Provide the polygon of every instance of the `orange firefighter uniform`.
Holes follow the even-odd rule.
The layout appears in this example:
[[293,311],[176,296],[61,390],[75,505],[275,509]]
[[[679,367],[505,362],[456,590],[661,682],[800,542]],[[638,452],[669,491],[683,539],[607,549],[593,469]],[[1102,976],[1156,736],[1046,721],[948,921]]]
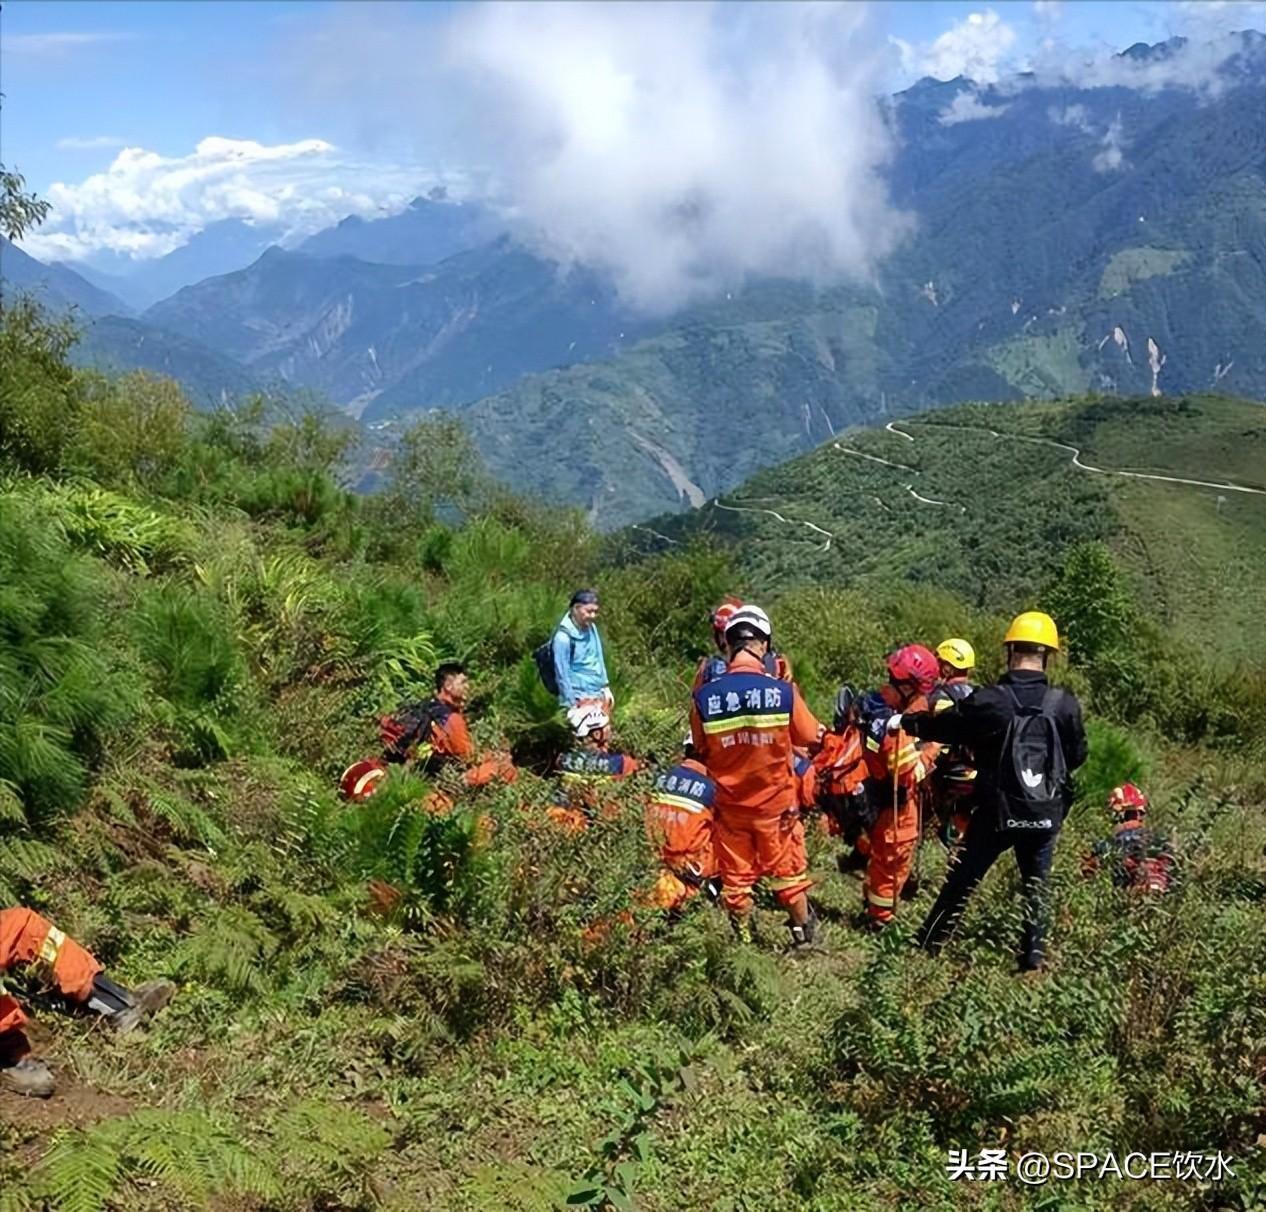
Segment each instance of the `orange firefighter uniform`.
[[[85,949],[35,912],[24,908],[0,909],[0,973],[19,964],[40,963],[49,970],[58,990],[67,997],[78,1002],[86,1002],[92,993],[94,978],[103,971],[102,965]],[[30,1051],[23,1029],[27,1019],[17,1000],[6,994],[0,994],[0,1059],[6,1063],[16,1061]]]
[[365,759],[348,767],[339,780],[343,797],[356,802],[366,800],[377,790],[386,774],[388,763],[411,763],[428,774],[435,774],[446,765],[456,763],[464,767],[462,782],[466,787],[481,787],[496,781],[510,784],[516,781],[519,772],[507,754],[492,751],[479,760],[461,709],[443,690],[426,702],[405,707],[392,716],[382,716],[379,722],[380,738],[384,748],[382,759]]
[[865,781],[869,773],[861,735],[855,724],[844,724],[843,731],[828,731],[822,739],[822,747],[813,759],[817,783],[817,801],[823,811],[828,833],[855,844],[859,822],[859,800],[863,798]]
[[648,899],[650,905],[671,911],[683,907],[716,872],[713,842],[713,822],[716,785],[700,761],[689,757],[660,775],[647,805],[646,816],[647,835],[659,854],[663,869]]
[[925,781],[932,772],[940,746],[931,742],[920,742],[902,732],[888,733],[888,718],[899,710],[911,712],[927,711],[927,698],[920,693],[904,703],[896,688],[888,684],[865,698],[862,708],[865,759],[870,779],[869,792],[877,811],[865,843],[859,847],[868,857],[863,893],[869,918],[882,925],[893,919],[897,901],[910,875],[922,822],[922,799]]
[[568,832],[580,832],[592,821],[600,816],[610,819],[619,814],[619,804],[604,794],[615,784],[633,775],[642,767],[633,756],[600,748],[582,749],[563,754],[558,761],[560,784],[554,803],[546,809],[547,817]]
[[[960,746],[947,746],[939,753],[932,782],[932,799],[937,835],[947,847],[958,845],[965,839],[975,802],[977,772],[970,752]],[[936,715],[971,697],[975,688],[967,673],[957,673],[940,681],[928,698],[928,708]]]
[[692,743],[715,783],[714,842],[726,909],[737,918],[749,913],[753,903],[753,886],[766,878],[780,903],[789,904],[810,887],[803,828],[798,811],[794,746],[815,747],[822,730],[792,682],[771,676],[758,656],[740,651],[729,663],[726,673],[694,691],[691,716]]

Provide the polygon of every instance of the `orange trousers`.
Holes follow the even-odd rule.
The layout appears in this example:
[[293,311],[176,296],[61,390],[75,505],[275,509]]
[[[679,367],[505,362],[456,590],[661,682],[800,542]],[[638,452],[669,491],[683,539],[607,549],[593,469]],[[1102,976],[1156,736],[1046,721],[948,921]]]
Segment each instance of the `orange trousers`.
[[[0,973],[18,964],[41,963],[49,969],[58,990],[66,996],[77,1001],[86,1001],[90,995],[94,978],[103,968],[89,952],[32,910],[19,908],[0,909]],[[28,1020],[16,999],[0,993],[0,1040],[7,1060],[17,1059],[29,1049],[21,1030]]]
[[883,809],[869,831],[866,851],[868,858],[863,893],[868,914],[874,920],[886,923],[892,919],[898,898],[910,875],[918,839],[919,813],[915,803],[911,802],[901,806],[894,819],[894,810],[890,807]]
[[781,813],[726,806],[716,808],[714,819],[714,852],[722,883],[722,897],[728,911],[737,917],[750,912],[753,904],[753,888],[758,881],[766,879],[780,904],[787,905],[813,885],[806,871],[808,866],[803,825],[798,813],[791,810]]
[[472,788],[482,787],[498,781],[508,785],[516,781],[519,773],[518,769],[507,754],[493,752],[467,769],[463,775],[463,782],[465,786]]

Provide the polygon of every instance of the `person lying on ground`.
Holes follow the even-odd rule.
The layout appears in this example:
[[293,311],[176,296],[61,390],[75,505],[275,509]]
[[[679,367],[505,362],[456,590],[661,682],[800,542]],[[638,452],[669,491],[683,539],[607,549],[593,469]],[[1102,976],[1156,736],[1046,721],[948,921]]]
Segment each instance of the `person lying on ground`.
[[[103,1018],[117,1033],[129,1033],[168,1003],[176,989],[172,981],[151,981],[131,991],[105,976],[102,966],[88,951],[35,912],[25,907],[0,908],[0,974],[18,965],[40,965],[48,971],[57,990],[67,998]],[[55,1091],[54,1077],[45,1062],[33,1056],[24,1028],[28,1020],[20,1003],[0,987],[0,1089],[28,1097],[47,1098]]]

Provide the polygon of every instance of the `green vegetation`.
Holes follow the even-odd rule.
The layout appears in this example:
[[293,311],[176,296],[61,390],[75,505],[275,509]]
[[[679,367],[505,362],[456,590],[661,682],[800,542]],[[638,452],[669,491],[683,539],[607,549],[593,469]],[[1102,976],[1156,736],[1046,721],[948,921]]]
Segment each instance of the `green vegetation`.
[[[1088,466],[1266,488],[1266,407],[1212,395],[1174,399],[1080,399],[1049,405],[971,405],[937,411],[894,426],[907,436],[881,429],[846,432],[808,455],[758,475],[695,514],[654,520],[646,527],[680,543],[706,532],[732,546],[742,569],[762,591],[789,583],[863,584],[894,579],[941,586],[979,606],[999,611],[1034,597],[1074,543],[1106,542],[1150,614],[1183,651],[1193,649],[1199,662],[1261,658],[1266,636],[1260,604],[1266,591],[1266,495],[1097,474],[1072,466],[1072,446]],[[630,532],[651,548],[664,547],[642,532]]]
[[[802,1208],[834,1212],[899,1207],[1258,1208],[1265,1194],[1261,1075],[1266,1064],[1266,836],[1262,678],[1159,648],[1149,587],[1166,592],[1165,569],[1144,580],[1114,540],[1116,489],[1040,445],[998,443],[920,421],[913,444],[890,433],[847,434],[850,445],[921,468],[917,490],[967,504],[968,513],[913,502],[902,473],[829,448],[755,480],[735,501],[816,520],[834,539],[763,515],[704,513],[733,549],[675,532],[665,555],[592,534],[580,516],[514,499],[486,479],[455,427],[421,428],[403,448],[379,497],[354,499],[340,484],[349,435],[312,416],[251,408],[198,415],[167,385],[138,375],[110,381],[66,367],[64,337],[28,308],[0,318],[0,900],[31,904],[95,951],[123,982],[172,975],[181,991],[141,1038],[114,1039],[34,997],[40,1042],[64,1095],[35,1109],[0,1095],[0,1206],[5,1212],[176,1209]],[[991,663],[1011,608],[1056,602],[1073,651],[1064,673],[1093,708],[1094,749],[1056,866],[1059,913],[1050,975],[1021,984],[1010,973],[1016,907],[1009,873],[994,875],[951,953],[935,962],[905,947],[944,864],[931,845],[919,857],[926,888],[878,940],[848,926],[859,895],[816,834],[811,849],[829,948],[799,961],[778,953],[779,914],[762,911],[763,947],[736,946],[718,914],[701,909],[672,929],[632,901],[652,875],[635,785],[620,794],[621,813],[574,838],[549,827],[550,781],[533,772],[562,738],[527,655],[561,612],[570,587],[599,583],[624,746],[665,760],[677,752],[693,664],[709,643],[705,613],[725,591],[760,591],[818,713],[843,677],[873,684],[890,644],[962,632]],[[374,749],[373,717],[449,656],[470,662],[480,743],[512,742],[526,770],[515,786],[468,791],[446,780],[395,777],[363,808],[341,804],[333,790],[341,767]],[[1083,1181],[1040,1189],[950,1182],[948,1149],[1227,1150],[1237,1176],[1219,1185]],[[1107,827],[1097,807],[1111,785],[1141,771],[1182,858],[1182,879],[1169,899],[1140,903],[1078,872],[1078,854]],[[1072,433],[1084,406],[940,414],[938,422],[1004,416],[1029,432]],[[1014,512],[1022,492],[1041,521],[1017,570]],[[1196,416],[1249,418],[1248,406],[1196,400]],[[446,815],[423,809],[435,790],[456,801]]]
[[1147,247],[1124,249],[1112,256],[1104,270],[1100,283],[1100,295],[1105,298],[1124,293],[1135,282],[1171,273],[1190,258],[1186,251]]

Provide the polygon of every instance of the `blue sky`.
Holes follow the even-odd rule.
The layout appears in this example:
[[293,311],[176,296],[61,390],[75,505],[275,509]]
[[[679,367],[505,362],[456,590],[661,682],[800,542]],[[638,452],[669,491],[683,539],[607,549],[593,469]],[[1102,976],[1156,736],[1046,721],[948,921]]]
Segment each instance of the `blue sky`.
[[[312,190],[325,178],[335,183],[324,205],[333,210],[397,204],[415,188],[442,177],[462,150],[431,136],[433,118],[454,100],[443,89],[429,97],[427,73],[377,72],[377,58],[389,59],[400,30],[423,46],[466,7],[455,4],[320,3],[315,0],[222,0],[218,3],[98,0],[7,0],[0,15],[0,56],[3,62],[3,158],[44,195],[60,185],[74,189],[108,169],[124,145],[158,157],[174,172],[204,172],[212,179],[211,161],[228,156],[264,163],[262,193]],[[964,53],[980,79],[1025,62],[1044,42],[1103,53],[1182,32],[1197,35],[1218,28],[1266,28],[1266,4],[1127,0],[994,0],[990,3],[908,1],[867,5],[871,44],[886,55],[872,78],[875,88],[898,89],[925,71],[952,72]],[[382,119],[392,110],[392,87],[416,118],[406,130]],[[211,137],[254,144],[243,152],[217,143],[192,161],[199,143]],[[151,219],[187,226],[190,219],[174,204]],[[388,184],[372,194],[358,189],[379,165]],[[89,223],[92,189],[72,195]],[[222,191],[212,218],[239,204]],[[305,166],[292,182],[282,183],[284,164]],[[274,156],[262,150],[279,146],[294,149]],[[153,256],[163,249],[154,244],[138,251]],[[62,208],[71,206],[71,193],[61,193]],[[360,102],[374,96],[378,109]]]

